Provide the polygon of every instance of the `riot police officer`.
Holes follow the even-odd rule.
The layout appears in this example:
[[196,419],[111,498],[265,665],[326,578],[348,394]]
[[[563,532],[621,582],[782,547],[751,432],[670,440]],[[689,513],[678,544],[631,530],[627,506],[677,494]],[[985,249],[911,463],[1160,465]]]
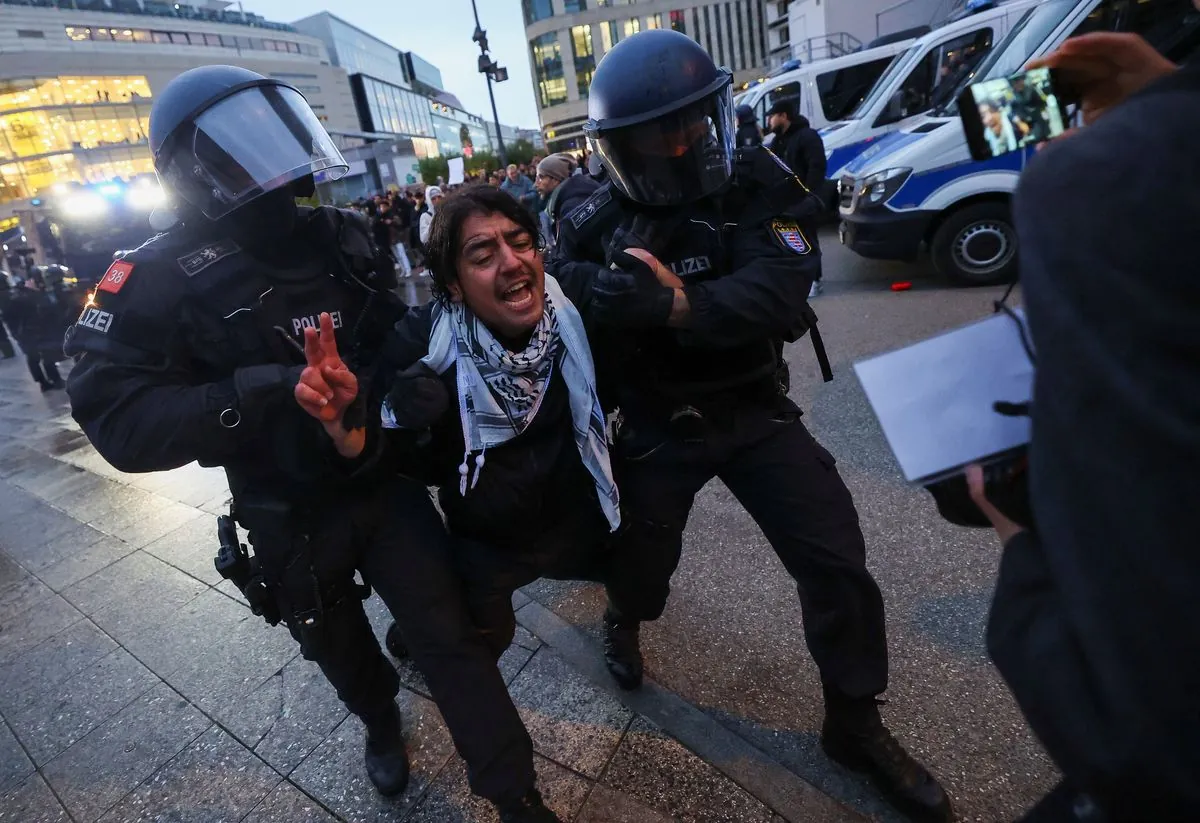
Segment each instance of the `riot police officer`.
[[[397,477],[374,446],[353,462],[335,453],[320,423],[301,411],[292,395],[306,363],[302,340],[324,313],[351,367],[366,386],[383,337],[402,310],[382,288],[395,274],[372,243],[366,222],[350,211],[296,206],[295,196],[312,194],[314,172],[344,173],[348,166],[299,92],[280,81],[230,66],[206,66],[180,74],[157,97],[150,117],[150,140],[157,172],[174,205],[178,224],[112,263],[67,338],[68,352],[83,354],[67,384],[74,416],[100,453],[118,469],[137,472],[170,469],[192,461],[226,468],[236,521],[248,530],[255,556],[251,575],[236,580],[257,613],[288,626],[307,658],[316,661],[347,707],[366,724],[366,771],[381,794],[396,795],[408,784],[408,764],[397,705],[398,675],[381,650],[364,613],[356,567],[402,623],[416,663],[421,667],[468,767],[473,786],[482,793],[523,795],[533,784],[532,746],[488,650],[474,630],[448,559],[444,528],[424,486]],[[474,693],[458,696],[466,682],[494,708],[481,722]],[[365,419],[365,402],[347,409],[343,424]],[[237,559],[237,539],[225,523],[221,542]]]
[[781,383],[776,343],[812,333],[823,368],[828,373],[806,297],[820,261],[812,240],[819,204],[790,170],[763,147],[735,149],[731,80],[693,40],[673,31],[653,30],[628,38],[606,55],[593,76],[585,131],[608,172],[608,181],[562,225],[553,272],[579,275],[570,267],[590,267],[598,319],[608,324],[614,340],[597,340],[598,360],[609,354],[624,423],[617,438],[617,475],[628,522],[616,564],[623,582],[609,583],[610,599],[605,621],[605,661],[620,686],[635,689],[643,680],[638,622],[659,618],[668,597],[670,578],[680,559],[682,535],[695,495],[711,478],[719,477],[749,511],[798,585],[808,644],[821,673],[826,706],[822,746],[833,760],[870,775],[894,804],[918,820],[951,820],[950,802],[935,778],[903,749],[882,723],[875,699],[887,686],[887,654],[882,595],[865,566],[865,547],[853,501],[828,452],[808,433]]
[[5,313],[11,301],[11,286],[10,277],[7,272],[0,270],[0,358],[9,359],[15,356],[15,351],[8,331],[5,325]]

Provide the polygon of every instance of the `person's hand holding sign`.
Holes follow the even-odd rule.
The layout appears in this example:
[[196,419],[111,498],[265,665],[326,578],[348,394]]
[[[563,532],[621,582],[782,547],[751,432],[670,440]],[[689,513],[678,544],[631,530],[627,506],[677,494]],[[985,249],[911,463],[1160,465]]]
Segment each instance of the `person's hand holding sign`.
[[361,428],[347,431],[343,424],[343,415],[358,396],[358,379],[339,356],[332,318],[329,313],[322,313],[319,318],[320,329],[308,328],[304,330],[304,349],[307,364],[301,375],[294,392],[297,402],[308,414],[321,421],[340,454],[347,457],[357,457],[365,443],[365,430]]

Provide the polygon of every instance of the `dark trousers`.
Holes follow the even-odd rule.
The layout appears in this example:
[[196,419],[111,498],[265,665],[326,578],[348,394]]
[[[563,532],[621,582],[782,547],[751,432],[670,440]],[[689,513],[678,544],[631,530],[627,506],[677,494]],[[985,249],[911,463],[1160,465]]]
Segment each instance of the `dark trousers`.
[[63,381],[56,365],[59,354],[50,350],[46,347],[26,346],[22,345],[25,351],[27,364],[30,374],[39,385],[60,385]]
[[467,767],[469,784],[473,792],[497,804],[518,799],[535,786],[532,743],[496,665],[496,657],[473,623],[462,580],[456,574],[449,537],[425,487],[401,479],[380,492],[382,506],[376,511],[370,538],[361,557],[363,575],[384,601],[398,625],[414,662],[422,674]]
[[609,527],[596,503],[589,510],[565,512],[555,522],[544,525],[541,532],[519,546],[504,547],[465,537],[453,537],[455,565],[464,583],[471,618],[489,647],[494,658],[498,659],[513,641],[516,625],[511,596],[518,589],[540,578],[603,582],[608,572]]
[[617,476],[626,517],[608,582],[611,606],[621,619],[651,621],[661,615],[670,593],[670,579],[681,558],[682,536],[696,493],[713,477],[720,478],[754,519],[797,585],[807,642],[829,696],[861,701],[886,689],[888,665],[883,605],[879,588],[865,567],[865,546],[854,504],[830,454],[806,431],[795,404],[781,396],[741,408],[725,407],[699,421],[691,420],[685,433],[648,416],[628,415],[617,445]]
[[[278,602],[279,611],[306,659],[316,662],[347,708],[361,718],[385,710],[400,690],[398,674],[383,653],[366,616],[360,591],[354,576],[374,544],[388,538],[384,531],[391,502],[382,492],[355,498],[340,498],[318,511],[280,508],[266,513],[248,499],[236,501],[239,522],[249,530],[255,554]],[[296,613],[316,615],[313,625],[303,626]]]

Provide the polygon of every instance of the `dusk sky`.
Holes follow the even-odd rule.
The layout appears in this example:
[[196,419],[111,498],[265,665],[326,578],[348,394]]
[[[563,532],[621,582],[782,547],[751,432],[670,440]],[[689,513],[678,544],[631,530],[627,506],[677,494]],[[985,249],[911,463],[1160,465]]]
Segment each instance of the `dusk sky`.
[[[290,22],[323,11],[328,11],[402,50],[415,52],[440,69],[447,91],[457,95],[469,112],[492,119],[485,77],[477,72],[478,46],[470,40],[475,25],[469,0],[277,0],[241,0],[244,9],[276,22]],[[497,107],[501,123],[535,129],[539,125],[529,66],[520,0],[477,0],[482,27],[488,32],[490,52],[494,60],[509,70],[509,81],[495,85]]]

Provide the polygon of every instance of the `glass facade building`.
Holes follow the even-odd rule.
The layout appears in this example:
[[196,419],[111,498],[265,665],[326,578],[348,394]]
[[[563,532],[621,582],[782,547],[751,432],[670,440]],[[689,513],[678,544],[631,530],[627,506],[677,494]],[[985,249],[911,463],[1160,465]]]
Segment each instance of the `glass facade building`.
[[68,182],[96,182],[154,172],[147,142],[149,115],[152,101],[150,87],[144,76],[59,76],[0,80],[0,202],[33,197],[52,184]]
[[568,98],[560,46],[557,32],[550,32],[531,41],[536,84],[540,103],[544,108],[565,102]]

